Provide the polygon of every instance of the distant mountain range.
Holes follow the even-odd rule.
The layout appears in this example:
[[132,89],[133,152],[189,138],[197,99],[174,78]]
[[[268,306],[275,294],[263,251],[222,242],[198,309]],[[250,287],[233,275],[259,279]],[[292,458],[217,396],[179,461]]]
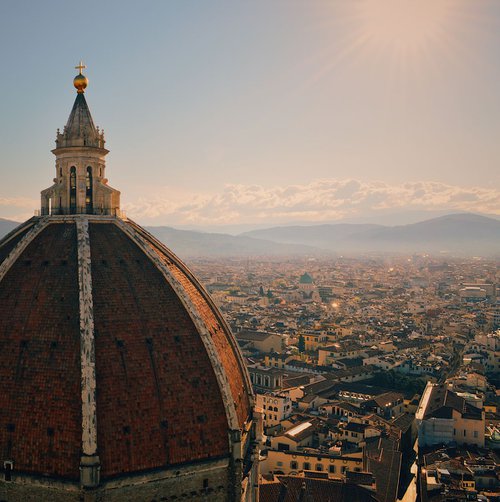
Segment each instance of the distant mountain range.
[[[368,215],[346,217],[335,221],[323,221],[321,224],[372,224],[386,226],[406,225],[421,222],[448,215],[457,214],[457,211],[443,210],[403,210],[396,212],[392,209],[373,211]],[[260,230],[270,228],[270,224],[265,224],[261,223],[208,224],[200,225],[176,225],[175,228],[180,229],[208,233],[220,233],[234,235],[241,235],[256,230]],[[300,221],[288,221],[285,226],[315,226],[320,224],[304,220]],[[481,213],[474,213],[489,218],[500,220],[500,215]],[[281,223],[273,223],[273,227],[285,225]],[[150,226],[156,225],[151,222]]]
[[[389,226],[370,224],[345,224],[299,225],[275,227],[247,232],[236,236],[220,233],[209,233],[176,229],[164,226],[146,227],[149,231],[181,257],[278,256],[300,256],[340,253],[360,254],[373,252],[382,253],[411,253],[416,252],[445,253],[460,255],[500,256],[500,220],[473,214],[466,213],[447,215],[407,225]],[[14,228],[18,223],[7,220],[0,219],[0,238]]]
[[0,239],[5,235],[15,228],[20,223],[0,218]]
[[237,256],[248,256],[269,255],[273,256],[294,255],[304,255],[317,254],[319,250],[309,245],[297,243],[292,244],[275,242],[257,237],[239,236],[217,233],[206,233],[194,231],[182,230],[162,226],[160,227],[145,227],[152,234],[181,257],[188,256],[194,257]]
[[424,252],[439,253],[444,252],[461,255],[500,255],[500,220],[473,214],[466,213],[448,215],[408,225],[389,226],[362,224],[339,224],[277,227],[247,232],[241,235],[290,244],[306,244],[323,249],[338,252]]

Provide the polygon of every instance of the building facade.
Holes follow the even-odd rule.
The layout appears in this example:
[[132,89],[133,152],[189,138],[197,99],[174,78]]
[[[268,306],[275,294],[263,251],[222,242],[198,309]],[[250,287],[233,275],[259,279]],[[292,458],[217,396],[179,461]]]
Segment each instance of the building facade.
[[461,445],[474,445],[484,448],[485,440],[485,414],[484,410],[473,405],[464,398],[459,396],[447,388],[446,384],[436,384],[428,383],[424,391],[415,417],[418,427],[419,447],[455,443]]

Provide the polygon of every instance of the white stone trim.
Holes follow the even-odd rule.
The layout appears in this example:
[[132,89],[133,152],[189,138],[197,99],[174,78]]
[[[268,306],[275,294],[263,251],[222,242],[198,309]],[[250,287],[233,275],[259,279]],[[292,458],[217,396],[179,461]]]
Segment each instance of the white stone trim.
[[34,217],[24,222],[10,231],[6,234],[0,239],[0,247],[5,245],[17,236],[24,231],[34,226],[39,218],[38,217]]
[[189,314],[201,337],[210,360],[218,382],[230,429],[233,430],[239,430],[240,428],[237,417],[235,404],[232,396],[228,379],[223,367],[219,359],[218,354],[209,332],[203,320],[183,287],[156,253],[151,249],[150,245],[142,235],[131,225],[129,225],[120,220],[116,220],[115,223],[132,241],[136,243],[139,247],[150,259],[174,290]]
[[17,244],[6,258],[0,265],[0,281],[2,281],[4,277],[13,264],[14,264],[27,247],[39,234],[48,224],[48,218],[41,218],[26,234]]
[[82,420],[82,451],[84,455],[91,456],[96,455],[97,451],[96,389],[95,358],[94,327],[91,264],[89,228],[87,218],[76,218],[78,262],[79,300],[80,322],[81,382]]

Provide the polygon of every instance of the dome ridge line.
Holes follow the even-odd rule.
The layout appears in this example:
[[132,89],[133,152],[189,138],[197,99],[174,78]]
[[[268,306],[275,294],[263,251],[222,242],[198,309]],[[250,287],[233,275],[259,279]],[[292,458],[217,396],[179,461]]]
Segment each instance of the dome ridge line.
[[229,426],[232,431],[239,431],[240,427],[238,421],[235,404],[231,394],[231,391],[227,377],[220,361],[219,361],[216,349],[209,332],[203,320],[199,315],[196,307],[192,302],[177,279],[154,251],[150,247],[147,243],[146,239],[139,233],[135,227],[120,220],[116,220],[115,224],[124,231],[124,232],[148,257],[175,291],[199,332],[211,363],[217,380],[226,412]]
[[38,221],[22,238],[12,250],[4,261],[0,265],[0,283],[8,271],[27,247],[49,223],[49,217],[41,217]]
[[80,469],[80,482],[82,486],[93,487],[99,484],[100,461],[97,452],[97,428],[95,350],[92,284],[90,242],[88,218],[76,218],[78,266],[79,300],[80,324],[80,346],[81,380],[82,430],[82,454]]
[[6,244],[21,233],[29,228],[34,226],[37,221],[39,220],[39,216],[35,216],[13,229],[4,236],[0,241],[0,247]]

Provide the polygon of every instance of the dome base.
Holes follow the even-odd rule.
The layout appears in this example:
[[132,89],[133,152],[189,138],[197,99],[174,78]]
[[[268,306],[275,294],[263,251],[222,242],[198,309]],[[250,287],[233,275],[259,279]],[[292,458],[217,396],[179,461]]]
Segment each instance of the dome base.
[[11,502],[79,502],[83,501],[88,502],[149,502],[153,500],[188,500],[194,502],[204,502],[208,500],[215,502],[240,501],[231,495],[233,482],[230,478],[230,460],[226,458],[173,467],[168,469],[117,477],[101,484],[94,488],[80,488],[77,483],[70,483],[60,480],[31,476],[23,474],[13,474],[12,481],[8,482],[0,480],[0,500]]

